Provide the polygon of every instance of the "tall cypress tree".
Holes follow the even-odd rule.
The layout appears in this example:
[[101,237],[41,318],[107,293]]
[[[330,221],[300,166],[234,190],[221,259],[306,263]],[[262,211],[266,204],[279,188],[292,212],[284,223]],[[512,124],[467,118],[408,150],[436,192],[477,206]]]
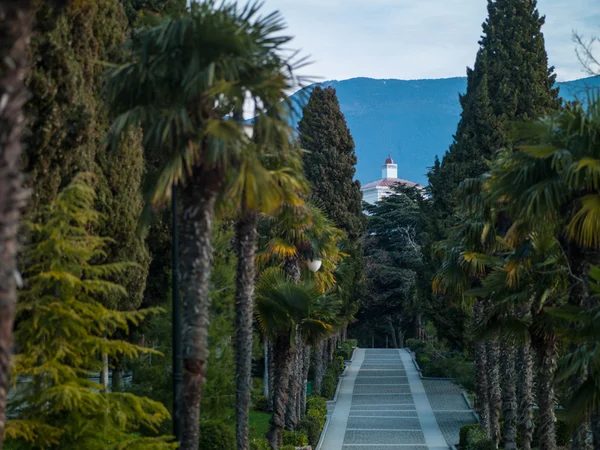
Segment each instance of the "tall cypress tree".
[[132,131],[115,153],[101,144],[109,121],[100,95],[105,67],[100,61],[117,62],[123,55],[123,45],[129,32],[129,23],[119,0],[81,0],[58,12],[46,2],[41,2],[36,13],[35,37],[30,44],[30,50],[32,65],[28,83],[32,96],[27,106],[31,119],[30,131],[26,139],[26,154],[25,167],[33,193],[28,219],[43,223],[45,219],[40,214],[43,207],[55,199],[59,190],[70,183],[74,176],[81,171],[93,171],[98,181],[98,195],[96,208],[107,218],[97,225],[99,234],[110,236],[115,240],[106,247],[105,262],[134,261],[140,265],[112,280],[125,287],[129,294],[126,302],[113,295],[103,301],[107,306],[131,309],[138,308],[142,301],[150,257],[144,239],[137,233],[137,224],[143,205],[140,188],[144,165],[140,134]]
[[486,172],[488,167],[487,161],[491,160],[497,150],[511,144],[507,131],[511,122],[530,120],[559,107],[558,89],[553,87],[555,80],[553,68],[549,67],[541,29],[545,19],[538,14],[535,0],[488,0],[488,17],[483,26],[483,33],[474,68],[467,70],[468,81],[466,94],[459,97],[463,110],[453,143],[444,156],[439,170],[430,173],[430,183],[433,192],[439,194],[435,197],[436,207],[445,217],[451,217],[455,209],[457,200],[456,188],[466,178],[476,177]]
[[308,102],[303,111],[303,116],[298,126],[302,147],[308,151],[303,158],[304,171],[307,178],[314,186],[313,194],[319,205],[339,228],[347,232],[352,240],[356,240],[366,226],[362,210],[362,195],[359,182],[353,180],[357,160],[353,140],[341,110],[335,89],[331,87],[323,88],[316,86],[313,90]]

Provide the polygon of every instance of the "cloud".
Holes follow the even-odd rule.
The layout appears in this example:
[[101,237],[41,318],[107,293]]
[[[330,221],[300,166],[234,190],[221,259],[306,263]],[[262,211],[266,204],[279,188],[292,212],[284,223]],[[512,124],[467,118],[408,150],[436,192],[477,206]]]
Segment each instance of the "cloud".
[[[358,77],[414,79],[464,76],[466,67],[473,64],[481,32],[481,26],[487,15],[486,2],[481,0],[265,0],[264,12],[279,9],[289,25],[289,33],[295,36],[293,44],[315,63],[304,69],[303,73],[325,79],[343,79]],[[538,8],[547,18],[544,28],[550,65],[555,65],[559,80],[568,80],[585,76],[575,54],[572,33],[574,28],[585,35],[600,35],[600,10],[596,0],[539,0]]]

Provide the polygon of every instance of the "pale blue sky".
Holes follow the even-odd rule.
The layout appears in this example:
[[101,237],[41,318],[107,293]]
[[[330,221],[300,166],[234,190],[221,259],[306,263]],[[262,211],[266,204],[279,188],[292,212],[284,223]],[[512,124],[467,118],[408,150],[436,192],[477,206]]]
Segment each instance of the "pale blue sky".
[[[264,11],[280,10],[289,26],[289,33],[295,36],[293,47],[302,50],[314,63],[302,72],[317,77],[317,81],[358,77],[412,79],[464,76],[466,66],[472,66],[478,46],[482,23],[486,17],[487,0],[265,0]],[[555,66],[559,81],[581,78],[585,76],[575,54],[572,33],[574,29],[587,36],[600,35],[600,2],[596,0],[538,0],[538,10],[547,17],[543,30],[550,63]]]

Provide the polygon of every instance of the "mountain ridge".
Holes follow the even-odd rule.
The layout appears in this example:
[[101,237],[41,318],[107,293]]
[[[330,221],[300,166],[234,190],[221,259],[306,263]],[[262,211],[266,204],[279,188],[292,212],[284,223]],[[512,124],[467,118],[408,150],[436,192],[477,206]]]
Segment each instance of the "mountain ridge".
[[[427,184],[426,172],[433,165],[435,156],[442,158],[452,141],[461,113],[459,97],[466,89],[466,77],[408,80],[356,77],[346,80],[327,80],[307,86],[291,96],[296,112],[293,122],[295,128],[301,115],[301,107],[307,101],[309,92],[316,86],[330,86],[336,89],[341,108],[355,142],[358,159],[356,177],[363,184],[381,178],[381,166],[389,154],[398,165],[398,177],[422,184]],[[587,88],[600,88],[600,76],[556,83],[560,88],[560,95],[566,100],[572,100],[584,94]]]

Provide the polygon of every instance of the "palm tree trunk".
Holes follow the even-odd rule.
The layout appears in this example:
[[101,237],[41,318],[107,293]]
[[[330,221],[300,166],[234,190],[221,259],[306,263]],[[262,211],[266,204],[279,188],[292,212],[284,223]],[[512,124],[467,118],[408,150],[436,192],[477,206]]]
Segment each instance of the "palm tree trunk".
[[270,395],[270,390],[269,361],[270,356],[269,347],[269,343],[266,337],[264,339],[264,362],[263,385],[263,396],[268,399]]
[[[479,416],[480,424],[488,436],[491,436],[490,413],[489,391],[488,370],[487,347],[485,342],[481,340],[476,340],[475,345],[475,362],[476,382],[476,410]],[[474,306],[474,319],[476,323],[480,323],[484,318],[484,303],[479,299]]]
[[310,366],[310,360],[311,346],[305,346],[303,353],[303,372],[301,389],[301,393],[300,412],[298,418],[300,420],[303,418],[306,412],[307,400],[307,393],[308,377]]
[[[572,438],[571,446],[572,450],[587,450],[588,425],[587,421],[583,420],[575,429]],[[580,375],[575,375],[571,377],[571,388],[574,393],[579,388],[583,382],[583,377]],[[576,349],[576,346],[571,346],[571,350]]]
[[277,336],[273,348],[273,352],[275,368],[273,398],[273,413],[270,422],[270,428],[267,434],[267,438],[272,449],[276,450],[281,446],[284,426],[285,422],[286,407],[288,400],[288,389],[290,374],[290,369],[294,354],[291,344],[289,334],[285,333]]
[[518,423],[520,438],[520,448],[523,450],[531,450],[531,446],[533,438],[534,425],[533,420],[533,406],[534,402],[533,393],[533,363],[531,351],[531,346],[529,343],[520,346],[518,350],[518,360],[517,364],[518,378]]
[[592,435],[593,447],[594,450],[600,450],[600,408],[597,407],[591,415],[590,422]]
[[212,259],[212,239],[215,199],[219,183],[211,182],[209,174],[201,173],[198,178],[202,177],[202,183],[197,180],[190,182],[182,192],[183,218],[180,231],[182,308],[183,325],[182,348],[184,370],[182,388],[182,403],[183,431],[180,450],[197,450],[199,446],[199,435],[201,391],[205,378],[208,354],[209,300],[209,282]]
[[237,450],[249,450],[249,413],[251,401],[252,377],[253,314],[254,300],[255,277],[256,267],[255,263],[258,235],[257,230],[258,218],[257,214],[247,210],[239,220],[236,229],[236,251],[238,258],[235,301],[235,331],[236,367],[236,434]]
[[297,419],[296,413],[297,411],[297,402],[299,390],[299,386],[302,373],[301,362],[301,345],[298,330],[296,330],[296,334],[294,349],[294,353],[291,364],[290,374],[288,388],[288,400],[286,405],[285,426],[286,429],[291,431],[296,427]]
[[500,440],[500,420],[501,398],[501,391],[499,371],[499,345],[497,341],[491,341],[486,344],[488,383],[489,412],[490,428],[490,437],[497,446]]
[[502,414],[504,422],[503,433],[504,448],[507,450],[515,450],[517,447],[516,443],[517,433],[517,409],[516,386],[517,377],[515,365],[516,355],[516,349],[512,346],[504,343],[501,352],[502,393]]
[[323,370],[323,366],[324,342],[322,341],[317,344],[315,352],[314,363],[314,374],[313,395],[319,397],[321,396],[322,383],[324,376]]
[[114,367],[112,373],[112,381],[111,388],[112,392],[122,392],[123,382],[123,358],[119,357],[115,357],[113,363]]
[[104,392],[108,392],[109,390],[109,373],[108,354],[104,353],[102,355],[102,367],[100,376],[100,380],[103,387]]
[[539,445],[539,450],[551,450],[556,449],[556,436],[555,425],[556,421],[555,412],[555,403],[554,380],[557,364],[557,339],[553,336],[538,336],[535,340],[535,344],[537,357],[538,381],[538,389],[537,402],[539,409],[538,426],[537,426]]
[[29,65],[27,47],[31,36],[34,19],[34,9],[32,0],[0,0],[0,449],[3,445],[6,411],[6,398],[10,385],[9,380],[12,346],[12,335],[16,298],[18,234],[21,212],[28,198],[28,191],[23,188],[23,179],[20,167],[22,149],[21,138],[26,125],[23,108],[28,98],[25,82]]
[[300,260],[298,256],[288,257],[284,262],[284,271],[290,278],[294,283],[299,283],[301,278]]
[[269,355],[269,377],[268,375],[269,381],[269,390],[268,405],[269,411],[273,411],[273,405],[275,386],[275,372],[276,370],[274,354],[274,348],[273,343],[269,342],[269,349],[268,347]]

